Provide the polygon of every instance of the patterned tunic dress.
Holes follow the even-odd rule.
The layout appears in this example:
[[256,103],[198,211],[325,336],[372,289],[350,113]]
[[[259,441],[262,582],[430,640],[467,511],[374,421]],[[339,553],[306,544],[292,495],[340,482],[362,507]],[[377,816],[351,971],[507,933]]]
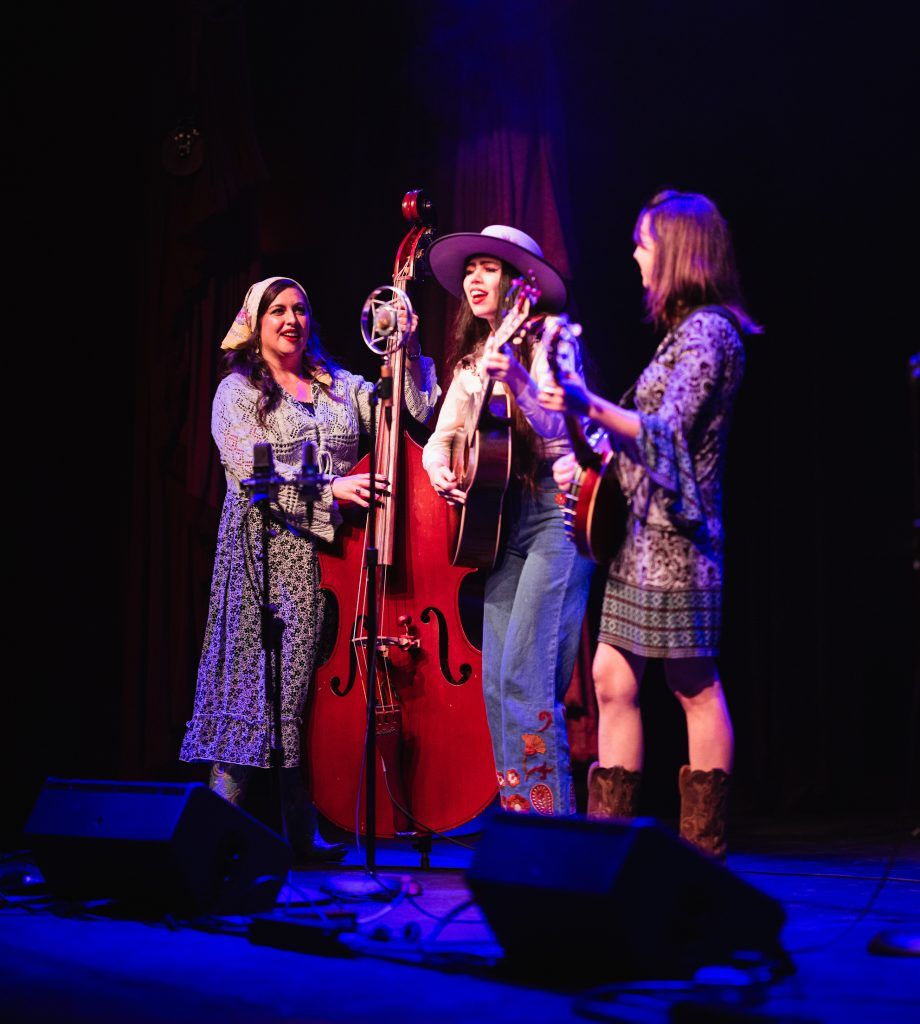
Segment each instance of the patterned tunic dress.
[[[369,428],[371,385],[358,376],[337,368],[330,387],[312,382],[312,402],[299,402],[286,392],[262,428],[255,417],[259,393],[241,374],[231,374],[219,383],[212,407],[212,431],[227,475],[227,491],[220,522],[207,623],[197,681],[194,710],[180,753],[181,760],[217,761],[265,768],[270,766],[270,714],[264,690],[264,660],[260,624],[261,567],[259,561],[261,513],[249,504],[240,482],[251,475],[253,444],[267,441],[272,445],[277,473],[289,480],[299,471],[303,441],[316,442],[323,472],[345,475],[356,462],[359,434]],[[311,677],[322,624],[322,607],[315,539],[331,540],[341,518],[328,485],[312,506],[304,502],[295,486],[280,486],[277,500],[290,526],[277,524],[269,545],[271,598],[284,625],[281,662],[282,738],[285,768],[299,764],[301,715]],[[406,402],[411,415],[420,420],[428,419],[439,393],[431,360],[423,360],[424,391],[419,392],[407,374]]]
[[719,650],[723,559],[722,482],[726,441],[733,404],[742,379],[744,363],[743,345],[733,321],[716,307],[704,307],[692,313],[666,335],[635,387],[635,406],[641,419],[638,440],[619,451],[617,472],[629,505],[626,539],[611,564],[605,592],[599,640],[648,658],[715,657]]

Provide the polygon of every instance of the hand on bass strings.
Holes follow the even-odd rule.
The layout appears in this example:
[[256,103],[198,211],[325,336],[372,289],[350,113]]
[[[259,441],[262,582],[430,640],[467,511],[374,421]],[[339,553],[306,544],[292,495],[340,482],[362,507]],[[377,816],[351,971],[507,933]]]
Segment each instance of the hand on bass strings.
[[451,503],[461,505],[465,503],[467,493],[459,488],[459,481],[448,465],[437,465],[429,468],[429,477],[433,487],[440,496]]
[[542,388],[538,396],[538,400],[543,407],[551,411],[580,415],[589,415],[591,407],[594,402],[594,397],[581,382],[572,377],[563,381],[561,385],[550,385]]
[[422,387],[422,379],[415,364],[421,355],[421,347],[417,337],[419,318],[417,314],[413,312],[410,323],[405,303],[398,302],[397,321],[399,331],[408,356],[412,374],[420,388]]
[[[352,475],[335,477],[331,485],[332,494],[338,502],[345,504],[352,504],[365,508],[369,508],[370,480],[370,473],[360,473]],[[387,478],[378,474],[376,478],[376,488],[377,504],[382,506],[382,499],[389,496],[389,482]]]
[[418,314],[412,313],[411,324],[407,323],[407,311],[405,305],[401,302],[398,303],[397,319],[398,327],[401,334],[407,335],[406,342],[410,341],[415,335],[417,331],[419,323],[419,319]]

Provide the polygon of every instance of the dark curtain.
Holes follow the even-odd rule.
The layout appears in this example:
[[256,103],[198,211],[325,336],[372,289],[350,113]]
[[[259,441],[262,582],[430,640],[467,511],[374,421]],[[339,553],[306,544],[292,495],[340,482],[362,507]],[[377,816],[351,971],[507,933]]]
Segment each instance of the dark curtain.
[[[249,84],[249,48],[243,9],[213,4],[178,5],[167,23],[149,25],[160,45],[150,48],[148,105],[143,112],[146,133],[145,246],[142,277],[136,377],[132,501],[125,601],[127,607],[121,740],[121,771],[128,777],[170,777],[177,772],[177,752],[194,691],[194,669],[203,633],[218,510],[224,492],[223,476],[210,436],[210,404],[220,369],[220,344],[250,283],[259,276],[257,186],[267,174],[256,133]],[[200,133],[189,158],[177,153],[174,135],[180,129]],[[189,171],[182,160],[194,160],[200,149],[201,167]]]

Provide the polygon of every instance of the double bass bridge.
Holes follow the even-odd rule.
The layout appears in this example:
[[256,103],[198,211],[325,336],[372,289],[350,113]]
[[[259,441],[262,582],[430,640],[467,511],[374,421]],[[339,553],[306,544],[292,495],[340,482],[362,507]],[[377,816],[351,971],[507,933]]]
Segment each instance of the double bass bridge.
[[[401,627],[403,631],[399,636],[378,636],[376,647],[379,656],[389,659],[392,647],[402,651],[409,651],[415,649],[421,649],[421,641],[419,637],[413,634],[412,623],[412,617],[408,615],[400,615],[397,619],[397,625]],[[369,639],[366,635],[361,637],[356,637],[351,641],[356,648],[367,649]]]

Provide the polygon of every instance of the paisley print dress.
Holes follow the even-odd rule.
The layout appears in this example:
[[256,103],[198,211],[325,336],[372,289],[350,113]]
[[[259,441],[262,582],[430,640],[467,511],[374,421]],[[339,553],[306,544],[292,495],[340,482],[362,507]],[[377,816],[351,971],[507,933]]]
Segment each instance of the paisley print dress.
[[[215,761],[266,768],[270,766],[271,719],[264,689],[264,661],[260,622],[260,512],[249,504],[240,482],[252,475],[253,444],[267,441],[272,445],[277,474],[289,480],[299,471],[302,443],[311,440],[317,445],[322,470],[337,476],[349,472],[357,458],[359,434],[369,426],[371,385],[360,377],[336,368],[330,386],[313,381],[311,402],[300,402],[285,392],[263,427],[255,417],[259,394],[242,374],[230,374],[219,383],[212,407],[212,432],[224,465],[228,485],[220,522],[206,630],[197,679],[194,712],[181,747],[180,759]],[[282,740],[285,768],[300,764],[301,715],[312,674],[323,618],[315,539],[331,540],[341,518],[329,486],[323,487],[316,503],[304,503],[296,486],[279,486],[278,503],[285,516],[277,521],[269,545],[271,598],[283,623],[281,664]],[[439,394],[432,361],[424,358],[422,369],[426,390],[420,392],[407,374],[406,403],[411,414],[423,422],[430,415]]]
[[618,475],[629,505],[627,536],[608,570],[599,640],[652,659],[715,656],[719,650],[723,561],[722,488],[725,450],[732,409],[742,379],[744,363],[743,344],[732,318],[717,307],[704,307],[693,312],[667,334],[634,388],[634,404],[640,418],[640,436],[618,453]]

